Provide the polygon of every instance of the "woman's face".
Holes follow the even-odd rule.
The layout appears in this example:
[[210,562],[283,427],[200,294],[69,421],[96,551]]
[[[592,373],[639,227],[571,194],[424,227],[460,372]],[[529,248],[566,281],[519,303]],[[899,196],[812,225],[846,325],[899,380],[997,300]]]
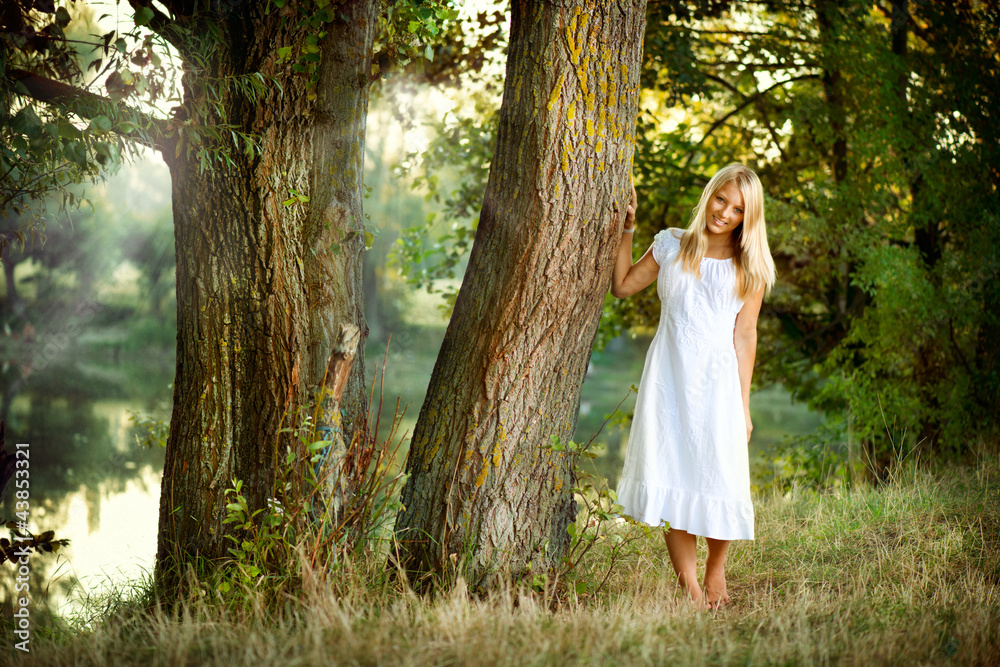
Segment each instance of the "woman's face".
[[706,228],[710,234],[731,235],[736,228],[743,222],[744,214],[744,201],[740,190],[733,180],[723,185],[710,199],[706,207]]

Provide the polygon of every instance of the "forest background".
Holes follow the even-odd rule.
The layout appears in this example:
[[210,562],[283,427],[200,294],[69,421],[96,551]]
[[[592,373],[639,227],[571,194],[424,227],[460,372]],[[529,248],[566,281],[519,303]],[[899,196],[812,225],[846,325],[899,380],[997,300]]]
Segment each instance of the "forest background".
[[[766,186],[770,238],[780,282],[762,311],[756,383],[769,388],[755,398],[758,489],[837,488],[860,476],[886,481],[894,462],[910,457],[937,462],[963,460],[973,443],[995,439],[1000,373],[997,367],[1000,145],[992,117],[998,91],[997,8],[991,3],[817,3],[652,2],[648,5],[633,173],[641,201],[636,248],[646,247],[661,227],[683,226],[701,188],[716,168],[735,159],[756,168]],[[110,476],[122,485],[138,467],[129,436],[118,443],[99,434],[107,422],[82,405],[97,394],[143,396],[133,426],[140,435],[162,439],[176,330],[173,243],[167,177],[156,165],[138,161],[103,186],[68,188],[90,205],[34,219],[28,208],[5,216],[4,387],[2,410],[10,434],[52,433],[53,451],[51,500]],[[374,89],[365,159],[365,315],[370,329],[366,357],[386,360],[380,393],[409,405],[408,430],[416,416],[475,233],[497,130],[506,40],[504,8],[468,12],[408,65],[397,69]],[[656,323],[656,299],[648,289],[638,300],[607,301],[581,402],[575,439],[585,441],[613,414],[603,433],[598,473],[613,482],[620,463],[629,403],[616,410],[638,378],[646,341]],[[32,134],[31,120],[8,105],[4,151],[18,152],[17,136]],[[124,147],[107,152],[90,146],[82,164],[116,162]],[[65,155],[103,136],[93,124],[94,137],[59,136]],[[79,18],[62,26],[70,34],[104,33]],[[161,386],[147,389],[122,371],[132,365]],[[89,437],[106,449],[85,446]]]

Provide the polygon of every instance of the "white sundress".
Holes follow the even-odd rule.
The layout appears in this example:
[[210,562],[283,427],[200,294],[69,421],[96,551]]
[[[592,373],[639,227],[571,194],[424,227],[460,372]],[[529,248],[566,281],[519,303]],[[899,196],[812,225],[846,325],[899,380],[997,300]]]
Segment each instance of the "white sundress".
[[660,267],[657,279],[657,292],[661,302],[659,325],[647,353],[617,495],[628,516],[655,527],[666,521],[671,527],[701,536],[729,540],[754,538],[754,515],[750,492],[748,444],[734,339],[735,319],[743,303],[735,294],[735,269],[732,260],[702,259],[700,278],[684,270],[677,259],[681,229],[659,231],[654,240],[651,253]]

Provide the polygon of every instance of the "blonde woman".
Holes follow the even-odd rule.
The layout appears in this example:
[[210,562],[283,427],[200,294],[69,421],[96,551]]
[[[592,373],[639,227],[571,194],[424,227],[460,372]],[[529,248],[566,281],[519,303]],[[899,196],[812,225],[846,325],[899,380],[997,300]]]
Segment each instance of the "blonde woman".
[[[630,296],[656,280],[661,309],[659,325],[646,357],[617,497],[628,515],[652,526],[668,523],[665,542],[680,585],[693,601],[715,610],[729,602],[725,574],[726,555],[730,540],[754,538],[754,515],[750,492],[748,445],[752,427],[748,401],[756,348],[756,325],[763,297],[776,279],[766,236],[762,185],[754,172],[742,164],[731,164],[718,171],[706,186],[686,230],[670,229],[660,231],[642,258],[633,265],[631,244],[637,201],[634,188],[615,265],[611,291],[618,299]],[[705,536],[709,549],[702,586],[697,579],[697,536]]]

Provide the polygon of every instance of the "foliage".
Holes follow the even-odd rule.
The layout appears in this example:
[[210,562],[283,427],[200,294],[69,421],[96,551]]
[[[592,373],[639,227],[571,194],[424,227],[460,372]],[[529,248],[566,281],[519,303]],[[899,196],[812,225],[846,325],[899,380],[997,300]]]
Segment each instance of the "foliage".
[[[311,571],[317,568],[326,571],[344,567],[352,559],[362,558],[371,553],[385,559],[388,553],[392,522],[399,507],[398,489],[405,476],[396,470],[395,461],[402,438],[396,440],[396,433],[402,414],[397,411],[385,441],[378,442],[378,427],[359,429],[347,450],[345,458],[336,468],[337,480],[325,480],[323,462],[331,446],[330,433],[317,426],[312,414],[302,418],[297,425],[284,431],[293,435],[293,443],[287,447],[265,507],[251,509],[243,492],[243,480],[233,480],[233,485],[226,490],[227,516],[223,523],[232,524],[234,531],[226,536],[232,543],[229,561],[211,576],[216,590],[227,601],[234,604],[263,587],[277,602],[285,590],[297,590]],[[343,507],[334,508],[328,495],[331,488],[345,490]]]
[[[410,284],[445,296],[444,314],[449,316],[458,289],[448,282],[461,278],[477,227],[480,204],[485,190],[497,133],[499,99],[502,91],[501,60],[506,55],[507,39],[504,28],[508,18],[503,10],[493,9],[449,24],[447,39],[441,41],[433,71],[424,72],[427,82],[445,91],[453,87],[461,92],[452,111],[426,121],[432,137],[424,152],[408,154],[402,164],[404,171],[414,172],[413,188],[424,192],[426,200],[435,204],[439,211],[429,212],[421,224],[412,226],[401,236],[395,255]],[[470,80],[470,71],[479,76]]]
[[[150,104],[171,93],[166,68],[155,48],[153,36],[141,32],[138,21],[133,31],[120,35],[113,31],[100,35],[90,34],[99,28],[89,8],[71,3],[56,8],[54,4],[17,0],[10,5],[0,29],[0,161],[0,214],[14,213],[36,223],[46,209],[47,203],[55,193],[61,210],[74,207],[82,201],[79,192],[68,186],[101,178],[120,165],[122,157],[133,153],[135,145],[124,138],[130,136],[143,143],[150,143],[149,127],[136,112],[112,104],[135,92],[147,95]],[[56,103],[39,102],[30,94],[22,77],[25,71],[82,87],[74,108],[62,90],[56,93]],[[109,98],[103,99],[86,90],[99,77],[105,76]],[[4,243],[14,237],[24,243],[24,228],[3,236]]]
[[129,417],[133,425],[135,441],[143,449],[165,448],[169,432],[169,422],[159,419],[145,412],[128,411]]
[[387,70],[403,67],[413,61],[420,63],[433,60],[435,53],[434,44],[441,42],[442,30],[458,17],[455,3],[449,0],[399,0],[385,3],[385,10],[379,15],[378,36],[373,47],[375,53],[372,73],[374,77],[382,76]]
[[861,471],[854,469],[858,462],[851,460],[846,449],[842,444],[840,429],[824,426],[815,435],[788,437],[784,442],[772,447],[752,461],[752,477],[755,481],[753,488],[755,492],[775,492],[781,494],[791,493],[800,488],[807,488],[819,491],[829,491],[843,488],[853,479],[861,479]]
[[[132,24],[98,34],[104,15],[95,20],[89,8],[78,4],[16,0],[3,14],[0,37],[0,215],[16,214],[26,223],[1,239],[4,244],[12,238],[21,242],[42,219],[48,201],[57,194],[62,210],[81,204],[79,193],[68,186],[103,178],[141,145],[162,149],[166,155],[196,160],[202,170],[233,166],[233,154],[259,155],[261,139],[230,120],[228,111],[234,96],[256,106],[285,93],[276,77],[256,71],[224,76],[216,75],[219,46],[215,11],[168,5],[169,15],[140,0],[132,2]],[[409,0],[387,4],[379,19],[374,78],[392,66],[434,56],[430,43],[457,14],[449,0]],[[270,0],[268,10],[277,13],[281,27],[290,20],[305,35],[302,43],[279,48],[279,60],[296,76],[306,77],[306,99],[314,99],[325,27],[342,17],[332,0],[289,3],[284,0]],[[161,103],[177,102],[170,120],[160,116]],[[195,75],[187,78],[182,102],[181,71]],[[105,97],[90,91],[101,86]]]
[[38,554],[51,553],[56,553],[63,547],[68,546],[69,539],[56,539],[54,531],[49,530],[37,535],[30,532],[13,521],[9,521],[4,524],[9,532],[11,539],[0,538],[0,565],[9,561],[15,566],[23,557],[18,554],[24,550],[33,551]]
[[[571,490],[579,504],[583,505],[584,510],[577,520],[566,527],[571,540],[560,566],[547,573],[535,574],[532,583],[533,587],[548,596],[563,597],[571,593],[575,597],[599,594],[613,572],[626,547],[637,540],[652,535],[653,529],[624,515],[622,506],[618,504],[616,492],[609,487],[606,479],[594,475],[580,465],[576,465],[573,472],[575,485]],[[593,548],[605,542],[609,543],[606,569],[600,581],[580,575],[580,566]],[[594,459],[603,445],[595,442],[596,434],[589,443],[583,444],[572,441],[561,443],[557,436],[552,436],[549,449],[558,452],[569,452],[578,462],[580,458]],[[627,537],[613,527],[622,522],[635,526],[637,530]]]
[[[432,292],[443,292],[449,314],[457,295],[457,287],[438,287],[439,281],[452,281],[462,276],[477,228],[479,208],[486,185],[496,134],[496,115],[479,105],[479,113],[485,116],[481,121],[471,117],[462,118],[449,114],[433,125],[434,137],[420,159],[420,174],[414,181],[414,188],[427,188],[426,199],[440,205],[442,221],[436,212],[428,213],[424,223],[410,228],[401,237],[395,255],[407,273],[409,283]],[[453,190],[441,192],[445,182],[456,184]],[[434,239],[428,248],[427,239]]]

